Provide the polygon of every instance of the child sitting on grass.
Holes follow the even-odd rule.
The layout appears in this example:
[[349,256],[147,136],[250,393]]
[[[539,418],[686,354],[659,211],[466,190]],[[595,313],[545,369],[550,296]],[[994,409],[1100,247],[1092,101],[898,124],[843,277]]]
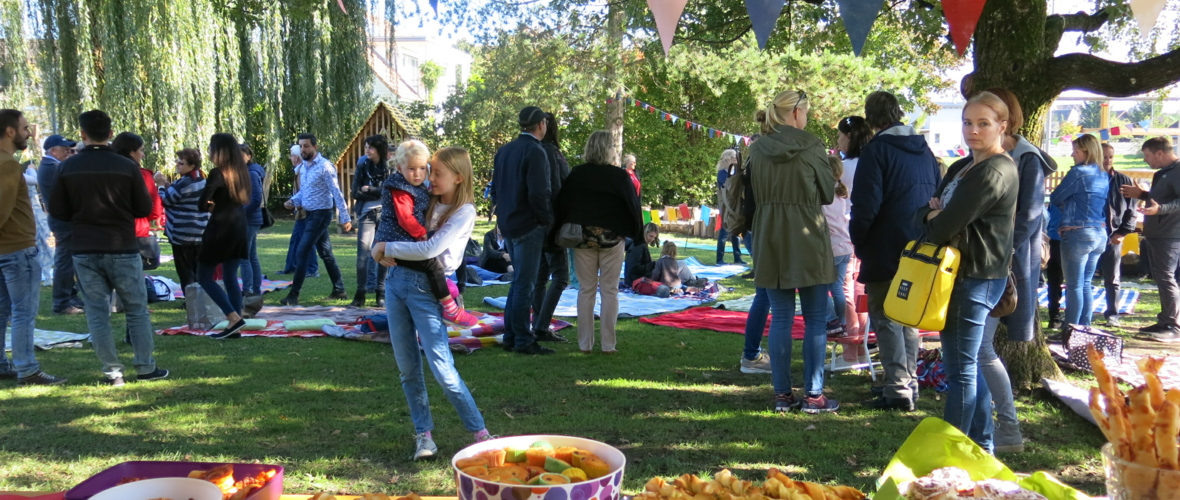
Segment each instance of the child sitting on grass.
[[675,243],[671,241],[665,241],[661,250],[661,256],[655,263],[651,279],[661,282],[671,288],[673,295],[680,295],[684,293],[683,287],[688,287],[688,292],[693,293],[696,289],[707,285],[707,280],[703,278],[697,278],[687,266],[677,260],[678,249]]
[[[400,146],[395,157],[396,171],[386,179],[382,187],[391,193],[394,214],[398,225],[392,232],[398,241],[413,242],[426,240],[428,235],[424,226],[427,211],[431,203],[430,190],[425,184],[428,174],[428,166],[424,163],[408,162],[406,151],[417,144],[411,144],[419,141],[408,141]],[[448,280],[441,262],[436,258],[421,261],[398,260],[397,265],[413,270],[422,272],[427,275],[432,294],[442,304],[442,316],[444,320],[462,327],[470,328],[478,324],[479,320],[461,307],[450,290],[456,286]]]

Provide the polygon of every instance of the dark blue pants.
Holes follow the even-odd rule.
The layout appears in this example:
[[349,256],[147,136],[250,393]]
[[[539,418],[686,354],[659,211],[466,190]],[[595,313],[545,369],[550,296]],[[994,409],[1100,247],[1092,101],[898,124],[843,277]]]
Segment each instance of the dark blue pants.
[[[291,273],[295,271],[299,243],[305,230],[307,218],[296,221],[290,237],[288,251],[284,271],[284,273]],[[311,274],[316,274],[319,269],[319,264],[317,260],[312,259],[307,272]]]
[[344,285],[341,274],[333,254],[329,233],[329,228],[334,213],[333,209],[309,210],[307,218],[302,221],[306,224],[298,246],[296,250],[297,258],[291,294],[299,294],[310,268],[310,263],[315,261],[316,252],[323,261],[333,285],[333,292],[344,292]]

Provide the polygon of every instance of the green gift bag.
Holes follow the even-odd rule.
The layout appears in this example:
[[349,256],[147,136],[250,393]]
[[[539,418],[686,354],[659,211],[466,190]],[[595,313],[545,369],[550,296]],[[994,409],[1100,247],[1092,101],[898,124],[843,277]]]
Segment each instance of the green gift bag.
[[1030,476],[1020,477],[952,425],[939,418],[929,417],[920,423],[894,455],[877,482],[877,491],[873,500],[899,500],[903,498],[899,493],[898,485],[927,475],[934,470],[946,467],[957,467],[968,472],[973,480],[998,479],[1017,483],[1023,488],[1040,493],[1050,500],[1089,500],[1088,496],[1060,482],[1046,472],[1038,472]]

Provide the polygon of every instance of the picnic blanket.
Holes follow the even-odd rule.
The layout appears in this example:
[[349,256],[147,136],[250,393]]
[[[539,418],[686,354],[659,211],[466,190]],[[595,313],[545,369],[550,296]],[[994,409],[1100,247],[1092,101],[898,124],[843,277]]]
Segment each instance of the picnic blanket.
[[474,265],[468,264],[468,269],[474,269],[476,273],[481,277],[482,283],[477,284],[468,282],[465,286],[472,287],[479,287],[497,285],[507,285],[512,283],[509,281],[501,281],[497,279],[503,275],[486,270]]
[[[619,298],[619,317],[638,317],[686,309],[716,300],[722,291],[716,286],[717,290],[712,292],[664,298],[636,294],[629,291],[620,290]],[[562,294],[553,316],[566,317],[577,317],[577,297],[580,290],[574,289],[565,289]],[[500,309],[505,309],[507,297],[485,297],[483,302]],[[596,292],[594,309],[596,317],[601,315],[601,295]]]
[[[743,334],[748,316],[748,312],[736,311],[705,306],[692,308],[685,311],[671,313],[649,318],[639,318],[641,323],[684,329],[698,329]],[[802,340],[805,326],[803,317],[799,315],[794,318],[792,329],[792,338],[796,340]],[[768,337],[769,333],[771,314],[768,319],[763,335]],[[938,332],[920,332],[920,336],[937,336]],[[860,342],[862,337],[845,337],[842,341],[850,339],[855,342]],[[876,335],[870,334],[870,342],[874,341]]]
[[710,266],[702,264],[696,257],[690,257],[682,261],[694,275],[699,278],[706,278],[711,281],[715,281],[743,273],[749,270],[746,266],[732,264],[717,266]]
[[[1143,357],[1123,352],[1121,363],[1117,363],[1108,357],[1106,361],[1106,366],[1111,375],[1123,382],[1136,386],[1142,386],[1145,382],[1136,365],[1136,361]],[[1180,356],[1164,356],[1165,361],[1159,372],[1159,377],[1165,390],[1172,389],[1180,389]],[[1052,343],[1048,346],[1055,359],[1060,363],[1076,369],[1080,368],[1068,363],[1068,355],[1063,345],[1059,343]]]
[[[1118,310],[1119,314],[1133,314],[1136,303],[1140,296],[1140,291],[1136,289],[1121,288],[1119,292],[1118,299]],[[1093,312],[1101,314],[1107,310],[1105,289],[1101,287],[1093,287]],[[1048,291],[1047,287],[1043,287],[1038,290],[1038,301],[1041,308],[1048,308]],[[1061,304],[1063,308],[1066,306],[1066,297],[1063,289]]]
[[[68,346],[69,344],[80,343],[89,339],[90,335],[87,333],[77,333],[34,329],[34,345],[36,349],[47,350],[57,346]],[[5,352],[12,350],[12,336],[10,331],[4,338],[4,348]]]
[[[279,290],[285,289],[291,286],[293,283],[292,281],[276,280],[271,280],[263,278],[261,282],[261,291],[263,294]],[[173,294],[176,299],[184,299],[183,289],[180,289]],[[241,278],[238,278],[239,286],[241,286],[242,282]]]

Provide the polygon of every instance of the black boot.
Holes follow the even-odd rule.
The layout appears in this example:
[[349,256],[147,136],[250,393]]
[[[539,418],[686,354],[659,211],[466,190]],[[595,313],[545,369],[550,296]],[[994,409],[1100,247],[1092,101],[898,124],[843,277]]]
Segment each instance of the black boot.
[[352,302],[348,305],[351,307],[364,307],[366,291],[359,289],[355,293]]
[[280,304],[286,306],[299,306],[299,293],[291,291],[285,298],[280,300]]
[[381,308],[385,307],[385,294],[384,290],[379,290],[375,292],[376,299],[375,297],[375,306]]

